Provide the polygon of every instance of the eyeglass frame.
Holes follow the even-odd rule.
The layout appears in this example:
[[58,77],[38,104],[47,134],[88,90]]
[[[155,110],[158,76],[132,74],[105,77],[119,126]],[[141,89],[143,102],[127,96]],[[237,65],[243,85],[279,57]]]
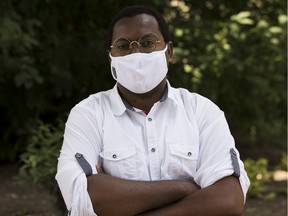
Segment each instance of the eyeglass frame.
[[[136,43],[137,44],[140,51],[144,53],[149,53],[153,52],[157,48],[157,44],[162,42],[163,41],[159,40],[157,36],[153,34],[146,34],[148,35],[144,35],[140,37],[139,37],[137,41],[135,40],[131,41],[129,38],[123,37],[119,37],[115,39],[110,47],[110,52],[114,46],[115,47],[113,44],[118,40],[121,39],[126,39],[129,43],[130,41],[129,46],[129,53],[130,55],[133,48],[133,43]],[[149,52],[143,52],[141,48],[141,43],[140,45],[139,40],[142,40],[140,39],[146,36],[152,36],[156,39],[155,44],[155,46],[153,50]]]

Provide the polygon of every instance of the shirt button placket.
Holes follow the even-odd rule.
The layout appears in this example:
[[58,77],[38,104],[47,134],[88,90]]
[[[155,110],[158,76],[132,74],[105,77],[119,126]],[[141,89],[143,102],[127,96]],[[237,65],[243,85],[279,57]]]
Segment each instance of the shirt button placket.
[[146,126],[147,146],[149,150],[149,151],[148,155],[149,159],[150,172],[151,180],[155,180],[160,178],[159,158],[159,156],[156,150],[157,150],[157,138],[156,127],[155,122],[153,116],[152,117],[151,114],[148,116],[147,117]]

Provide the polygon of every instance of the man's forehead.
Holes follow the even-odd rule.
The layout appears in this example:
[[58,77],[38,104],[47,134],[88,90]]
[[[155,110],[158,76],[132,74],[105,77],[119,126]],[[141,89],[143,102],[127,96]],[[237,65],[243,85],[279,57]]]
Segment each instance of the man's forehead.
[[132,22],[137,24],[146,25],[150,26],[148,25],[154,24],[158,25],[158,24],[154,16],[147,14],[140,14],[130,17],[124,17],[120,19],[116,22],[114,27],[120,25],[127,25],[127,23],[131,23]]
[[117,21],[114,26],[113,31],[113,36],[116,37],[122,36],[120,35],[124,33],[142,32],[153,33],[159,32],[158,23],[154,16],[146,14],[141,14],[131,17],[124,17]]

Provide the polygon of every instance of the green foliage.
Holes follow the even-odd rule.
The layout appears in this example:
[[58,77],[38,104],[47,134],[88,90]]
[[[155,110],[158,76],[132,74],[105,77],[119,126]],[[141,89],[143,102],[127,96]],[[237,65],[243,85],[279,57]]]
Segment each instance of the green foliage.
[[271,177],[271,173],[268,170],[268,160],[264,158],[261,158],[257,160],[247,159],[244,162],[245,168],[251,183],[247,195],[249,197],[255,198],[253,197],[264,198],[269,196],[271,197],[270,193],[269,195],[265,194],[265,189],[266,183],[270,181]]
[[24,19],[15,11],[13,9],[11,5],[7,3],[7,10],[3,11],[0,16],[0,100],[0,116],[1,122],[0,126],[1,140],[1,144],[0,159],[6,158],[11,160],[15,158],[19,147],[15,145],[11,149],[11,144],[15,143],[16,141],[15,137],[23,133],[24,123],[28,121],[33,115],[33,104],[27,104],[24,98],[30,93],[33,86],[42,84],[44,80],[35,64],[36,58],[32,51],[39,46],[39,42],[36,37],[36,30],[41,24],[40,22],[34,19]]
[[39,127],[31,132],[31,136],[27,144],[27,149],[25,153],[21,154],[21,163],[23,163],[19,171],[19,178],[21,181],[25,181],[36,184],[44,185],[46,189],[52,193],[57,193],[57,185],[55,179],[56,170],[57,166],[57,160],[62,143],[63,131],[64,125],[60,122],[56,127],[51,125],[39,122]]
[[[1,143],[0,160],[15,160],[18,154],[26,149],[25,140],[29,134],[29,129],[38,119],[54,125],[55,119],[60,118],[66,113],[78,102],[92,93],[110,88],[115,84],[110,73],[108,57],[105,46],[107,27],[113,15],[121,8],[129,4],[137,4],[137,0],[117,1],[87,1],[71,0],[68,4],[62,1],[52,0],[47,1],[29,0],[18,1],[2,0],[0,4],[0,115],[1,121],[0,125]],[[154,4],[154,0],[145,0],[142,4]],[[166,1],[155,1],[155,5],[164,5]]]
[[288,171],[288,160],[287,153],[283,153],[281,159],[280,164],[279,162],[278,168],[282,170]]
[[202,94],[213,100],[225,113],[238,145],[262,146],[268,148],[272,145],[285,149],[287,137],[286,131],[287,103],[287,95],[286,86],[287,77],[286,68],[287,26],[286,3],[282,1],[259,1],[250,0],[232,3],[227,1],[208,1],[199,4],[189,1],[178,1],[171,10],[167,10],[166,16],[169,21],[171,29],[174,35],[175,59],[169,74],[173,84],[186,87]]

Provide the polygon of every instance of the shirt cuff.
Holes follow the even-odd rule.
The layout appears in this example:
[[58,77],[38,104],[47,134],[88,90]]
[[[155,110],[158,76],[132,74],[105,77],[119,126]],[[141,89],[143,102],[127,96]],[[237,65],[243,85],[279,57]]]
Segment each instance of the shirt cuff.
[[74,187],[73,195],[72,204],[71,208],[69,212],[69,216],[80,216],[78,215],[85,216],[97,216],[94,212],[92,203],[89,195],[87,191],[87,179],[84,173],[80,175],[76,180]]

